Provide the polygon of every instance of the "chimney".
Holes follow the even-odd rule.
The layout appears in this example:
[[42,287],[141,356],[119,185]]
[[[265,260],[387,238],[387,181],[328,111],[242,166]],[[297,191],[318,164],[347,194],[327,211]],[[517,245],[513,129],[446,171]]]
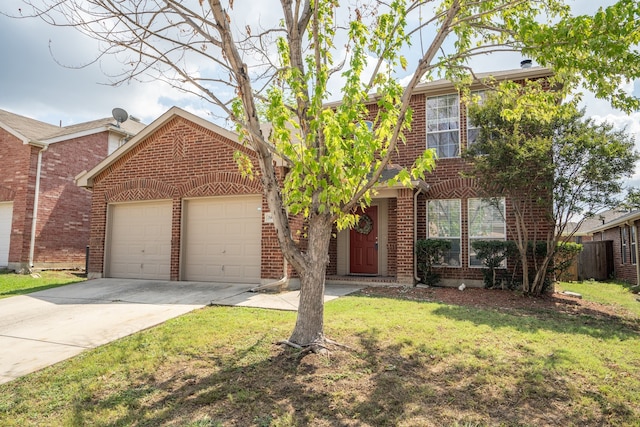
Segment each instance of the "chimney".
[[520,63],[521,68],[531,68],[532,66],[532,60],[530,59],[524,59],[526,60],[522,60]]

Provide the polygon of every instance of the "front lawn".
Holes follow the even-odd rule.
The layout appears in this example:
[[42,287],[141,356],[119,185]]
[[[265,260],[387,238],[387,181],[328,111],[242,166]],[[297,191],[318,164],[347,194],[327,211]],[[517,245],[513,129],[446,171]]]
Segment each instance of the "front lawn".
[[592,281],[574,282],[562,282],[556,287],[556,291],[563,291],[561,290],[576,292],[582,295],[584,299],[594,301],[614,307],[618,307],[631,312],[640,318],[640,295],[631,293],[632,288],[637,289],[637,287],[623,282],[599,282],[591,280]]
[[33,275],[23,275],[14,273],[7,270],[0,270],[0,299],[12,296],[25,294],[47,289],[60,286],[85,280],[82,274],[78,272],[62,271],[45,271],[39,272]]
[[0,425],[137,426],[534,426],[639,426],[640,418],[640,319],[636,316],[615,317],[570,312],[520,309],[480,308],[473,305],[353,295],[326,304],[326,333],[351,349],[336,349],[330,356],[308,355],[300,358],[297,351],[280,348],[272,343],[289,335],[295,322],[295,313],[235,307],[207,307],[15,381],[0,387]]

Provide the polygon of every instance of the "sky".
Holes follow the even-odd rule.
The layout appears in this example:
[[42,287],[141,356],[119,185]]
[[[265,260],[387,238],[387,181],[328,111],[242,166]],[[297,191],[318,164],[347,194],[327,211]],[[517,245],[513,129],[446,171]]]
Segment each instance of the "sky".
[[[74,29],[54,27],[36,19],[11,19],[0,14],[0,108],[9,111],[49,123],[64,126],[111,116],[112,109],[116,107],[122,108],[145,123],[150,123],[174,105],[206,118],[210,117],[210,106],[192,95],[171,88],[159,81],[125,83],[116,87],[110,85],[109,74],[119,69],[121,65],[107,59],[84,67],[77,67],[91,61],[97,48],[96,42],[87,38]],[[587,94],[583,101],[587,115],[597,121],[607,120],[635,137],[637,146],[640,150],[640,111],[629,115],[614,109],[606,102]],[[496,58],[481,57],[473,63],[475,71],[486,72],[518,68],[520,57],[515,54]],[[575,13],[593,13],[598,7],[610,5],[615,0],[568,0]],[[271,13],[267,1],[236,0],[234,8],[251,7],[251,15],[264,18]],[[2,0],[0,11],[12,13],[19,7],[24,7],[19,0]],[[627,84],[626,90],[640,98],[640,80]],[[628,186],[640,186],[640,164],[633,178],[629,180]]]

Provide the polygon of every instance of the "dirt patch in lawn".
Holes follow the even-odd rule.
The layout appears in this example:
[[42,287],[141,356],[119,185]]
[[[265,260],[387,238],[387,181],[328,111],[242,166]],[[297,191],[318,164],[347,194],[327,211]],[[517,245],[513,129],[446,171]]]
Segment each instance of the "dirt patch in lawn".
[[434,302],[479,308],[485,308],[507,310],[538,310],[555,311],[561,313],[575,315],[588,315],[598,317],[633,318],[634,314],[621,307],[596,303],[561,293],[551,293],[536,297],[528,296],[516,291],[478,288],[466,288],[462,291],[456,288],[434,287],[413,287],[389,286],[387,287],[369,287],[360,291],[362,295],[377,297],[385,297]]

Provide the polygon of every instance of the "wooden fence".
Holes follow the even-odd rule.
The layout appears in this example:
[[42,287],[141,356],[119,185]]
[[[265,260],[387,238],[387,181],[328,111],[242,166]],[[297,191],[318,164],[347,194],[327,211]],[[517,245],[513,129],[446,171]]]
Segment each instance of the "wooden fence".
[[613,247],[613,241],[595,241],[583,243],[583,249],[578,256],[577,269],[577,280],[583,280],[593,279],[598,280],[606,280],[613,276],[614,270]]

